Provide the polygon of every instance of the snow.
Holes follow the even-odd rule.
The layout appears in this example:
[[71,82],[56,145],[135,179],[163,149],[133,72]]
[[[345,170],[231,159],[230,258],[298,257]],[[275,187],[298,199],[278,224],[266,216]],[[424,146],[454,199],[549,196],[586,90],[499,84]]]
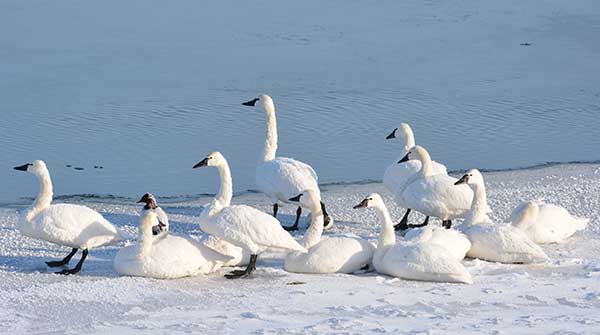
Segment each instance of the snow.
[[[282,268],[282,261],[273,254],[259,259],[258,269],[251,279],[230,281],[221,277],[226,269],[219,273],[173,280],[157,280],[144,278],[118,277],[112,267],[112,259],[121,245],[93,249],[79,276],[54,275],[44,264],[45,260],[62,258],[70,250],[21,236],[16,229],[17,211],[23,208],[14,206],[0,209],[0,334],[59,334],[85,333],[92,334],[176,334],[191,333],[214,334],[378,334],[382,333],[405,334],[591,334],[600,331],[600,258],[599,220],[600,165],[590,164],[552,166],[534,169],[484,173],[494,222],[506,220],[514,207],[523,200],[540,198],[565,207],[574,215],[591,218],[590,226],[562,244],[543,246],[551,260],[543,265],[504,265],[475,260],[462,261],[474,278],[474,285],[447,284],[407,281],[373,273],[354,275],[311,275],[287,273]],[[374,240],[379,234],[379,225],[372,211],[351,209],[368,193],[381,193],[395,221],[400,219],[404,209],[396,206],[390,193],[379,183],[345,185],[324,185],[322,195],[336,221],[334,228],[325,234],[351,233]],[[100,211],[108,220],[131,233],[135,232],[140,207],[133,202],[95,199],[76,201]],[[208,202],[209,196],[195,201],[160,204],[169,215],[173,231],[198,237],[201,233],[197,225],[199,206]],[[268,211],[271,205],[262,194],[249,193],[234,197],[234,203],[245,203]],[[295,207],[285,206],[280,209],[283,224],[293,222]],[[415,215],[414,222],[424,219]]]

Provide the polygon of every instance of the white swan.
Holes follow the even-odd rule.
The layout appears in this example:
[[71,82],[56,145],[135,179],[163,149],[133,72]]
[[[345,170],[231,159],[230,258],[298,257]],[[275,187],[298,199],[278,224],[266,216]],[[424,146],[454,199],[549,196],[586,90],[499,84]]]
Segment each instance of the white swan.
[[565,208],[555,205],[546,203],[542,200],[535,200],[522,203],[514,209],[510,217],[510,222],[516,227],[522,230],[530,239],[539,244],[552,243],[558,243],[563,241],[573,235],[576,231],[584,229],[587,225],[590,219],[572,216]]
[[429,153],[422,147],[418,145],[409,150],[400,163],[413,159],[420,161],[422,165],[418,173],[412,176],[406,185],[401,195],[406,207],[410,208],[429,216],[437,217],[443,220],[443,226],[447,228],[451,228],[451,219],[460,218],[466,216],[471,206],[471,202],[473,198],[473,191],[465,185],[457,186],[453,185],[458,179],[451,177],[446,174],[435,174]]
[[15,168],[14,170],[25,171],[36,176],[40,184],[40,191],[31,207],[20,217],[19,228],[22,234],[30,237],[46,241],[63,246],[71,247],[72,251],[61,261],[45,262],[50,267],[66,266],[79,249],[82,249],[82,257],[75,267],[58,272],[60,274],[75,274],[79,272],[88,254],[89,249],[109,244],[124,239],[122,233],[118,230],[99,213],[85,206],[69,204],[51,204],[53,195],[53,189],[50,175],[45,163],[41,159]]
[[530,239],[519,229],[508,224],[497,224],[493,223],[486,213],[487,202],[485,186],[483,177],[478,170],[472,169],[465,174],[461,179],[456,182],[457,185],[467,184],[473,189],[474,195],[471,209],[460,228],[467,236],[471,242],[472,246],[467,255],[472,258],[477,258],[489,261],[504,263],[533,263],[546,261],[548,258],[542,249]]
[[431,236],[421,236],[421,239],[396,243],[394,230],[390,215],[381,197],[374,192],[353,208],[364,208],[371,207],[375,209],[382,226],[382,231],[379,238],[378,245],[373,257],[373,265],[378,272],[401,278],[414,280],[448,282],[465,283],[471,284],[473,282],[470,274],[461,263],[443,247],[437,244],[428,242]]
[[206,207],[201,215],[200,228],[205,232],[229,242],[250,252],[250,260],[246,269],[233,271],[225,276],[230,279],[246,277],[255,270],[256,266],[257,255],[269,248],[306,252],[307,250],[296,242],[291,235],[284,230],[277,219],[252,207],[244,205],[231,206],[232,190],[232,180],[229,166],[225,158],[218,152],[213,152],[193,167],[213,166],[218,169],[221,181],[219,192],[210,205]]
[[[317,180],[318,178],[316,173],[312,167],[300,161],[290,158],[280,157],[276,157],[278,138],[276,117],[274,103],[270,96],[266,95],[262,95],[242,104],[246,106],[254,106],[259,107],[265,111],[267,115],[267,123],[266,140],[263,154],[256,168],[256,184],[259,191],[267,195],[273,201],[273,216],[276,218],[279,206],[278,202],[290,203],[288,199],[295,196],[308,189],[320,192]],[[298,229],[298,225],[302,210],[302,206],[298,206],[296,213],[296,218],[294,226],[284,228],[289,231]],[[323,212],[325,216],[325,225],[326,229],[331,227],[333,223],[332,219],[328,214],[324,203],[321,203]]]
[[307,253],[301,252],[291,252],[286,255],[284,263],[284,267],[285,271],[300,273],[352,273],[368,267],[371,263],[375,247],[367,241],[357,237],[339,236],[333,236],[320,239],[323,231],[324,219],[320,204],[321,200],[319,194],[313,190],[307,190],[297,196],[289,200],[295,202],[300,202],[300,205],[311,210],[311,223],[300,243],[304,247],[309,250]]
[[122,275],[146,277],[161,279],[170,279],[209,273],[218,270],[224,262],[228,261],[229,257],[218,253],[190,238],[176,235],[166,231],[157,236],[153,234],[153,229],[158,223],[157,213],[152,211],[144,211],[141,216],[138,239],[138,243],[119,250],[114,259],[114,267],[117,272]]
[[167,215],[162,208],[157,205],[156,197],[150,193],[145,193],[142,197],[137,203],[145,203],[142,212],[141,216],[147,211],[154,211],[157,215],[158,221],[157,225],[152,227],[152,231],[153,235],[158,235],[169,230],[169,221]]
[[432,226],[430,225],[425,227],[409,229],[404,236],[404,239],[410,241],[424,241],[444,247],[455,259],[460,260],[464,259],[471,246],[470,242],[466,235],[461,232],[454,229],[448,229],[437,226]]
[[[413,132],[410,126],[405,123],[401,123],[399,127],[394,129],[385,139],[398,139],[402,140],[404,144],[403,148],[402,155],[391,164],[387,168],[384,173],[383,182],[386,187],[393,195],[398,205],[407,209],[403,217],[399,223],[393,227],[397,230],[405,230],[409,228],[423,226],[421,225],[408,225],[408,219],[411,209],[404,201],[402,196],[402,192],[411,178],[419,172],[422,165],[420,161],[414,159],[402,162],[399,162],[411,148],[415,146],[415,141]],[[432,160],[432,174],[447,174],[447,170],[445,166]]]

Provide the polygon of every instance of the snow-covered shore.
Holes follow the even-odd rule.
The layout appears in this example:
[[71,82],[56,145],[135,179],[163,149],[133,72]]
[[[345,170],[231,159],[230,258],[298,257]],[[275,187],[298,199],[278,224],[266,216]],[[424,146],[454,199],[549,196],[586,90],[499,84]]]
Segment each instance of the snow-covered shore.
[[[252,279],[233,281],[223,279],[222,274],[170,280],[118,277],[112,268],[112,259],[120,245],[92,251],[80,275],[67,277],[52,274],[43,261],[63,257],[69,250],[43,242],[22,237],[15,228],[17,216],[15,207],[0,208],[0,333],[13,334],[117,333],[124,334],[170,334],[191,333],[214,334],[292,334],[296,333],[339,334],[389,333],[398,334],[516,334],[573,334],[598,333],[600,329],[600,224],[600,164],[573,164],[523,170],[485,173],[489,202],[496,220],[504,220],[520,200],[538,198],[564,206],[575,215],[591,218],[590,226],[563,244],[544,247],[552,261],[543,265],[502,265],[473,260],[463,261],[475,280],[473,286],[405,281],[371,273],[360,275],[306,275],[286,273],[277,258],[259,258],[259,268]],[[371,211],[352,209],[367,193],[376,192],[382,193],[395,220],[399,219],[404,210],[396,206],[381,183],[325,186],[323,196],[337,222],[331,233],[351,233],[375,240],[380,226]],[[161,204],[170,215],[172,228],[175,232],[201,236],[196,221],[202,204],[208,202],[209,196],[199,201]],[[133,233],[137,227],[138,206],[133,203],[87,201],[81,202],[102,212],[108,220]],[[234,197],[234,202],[254,205],[268,212],[271,206],[263,195],[251,193]],[[282,220],[291,225],[293,208],[282,207]]]

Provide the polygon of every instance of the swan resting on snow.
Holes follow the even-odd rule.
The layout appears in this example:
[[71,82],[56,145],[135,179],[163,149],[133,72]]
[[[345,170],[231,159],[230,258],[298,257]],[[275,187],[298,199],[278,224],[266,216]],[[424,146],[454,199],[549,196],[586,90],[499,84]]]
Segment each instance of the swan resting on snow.
[[473,189],[474,195],[471,209],[460,228],[470,240],[472,246],[467,255],[472,258],[477,258],[493,262],[508,263],[533,263],[546,261],[548,258],[544,251],[519,229],[509,224],[501,224],[493,223],[486,213],[487,203],[485,185],[483,177],[478,170],[473,169],[469,171],[459,180],[454,184],[459,185],[467,184]]
[[401,278],[414,280],[461,283],[471,284],[473,282],[470,274],[458,259],[449,253],[447,249],[435,243],[428,242],[432,234],[423,234],[417,239],[396,243],[392,220],[382,198],[374,192],[353,208],[366,208],[371,207],[375,209],[381,223],[382,228],[377,247],[373,257],[373,264],[377,272]]
[[268,248],[307,252],[305,248],[298,244],[289,233],[284,230],[276,218],[247,205],[230,205],[232,196],[232,179],[228,163],[221,153],[214,151],[192,168],[212,166],[217,168],[221,181],[219,192],[213,200],[211,204],[204,209],[201,215],[200,228],[206,233],[222,239],[250,252],[250,260],[245,270],[235,270],[225,276],[229,279],[248,277],[256,268],[257,256]]
[[284,269],[289,272],[304,273],[352,273],[369,267],[371,263],[375,247],[369,242],[358,237],[336,236],[321,239],[324,223],[323,213],[321,209],[321,200],[319,194],[313,190],[307,190],[289,200],[295,202],[300,202],[300,205],[311,210],[311,223],[300,243],[309,252],[301,252],[295,251],[287,254],[284,263]]
[[[290,158],[280,157],[276,157],[278,140],[276,116],[274,103],[270,96],[266,95],[262,95],[242,104],[246,106],[258,107],[264,110],[267,115],[267,125],[266,140],[263,154],[256,169],[256,184],[259,191],[267,195],[273,202],[273,216],[276,218],[279,206],[279,202],[286,203],[290,203],[289,199],[301,193],[305,190],[313,190],[320,193],[319,187],[317,182],[318,178],[316,173],[312,167],[300,161]],[[297,207],[295,223],[290,227],[284,227],[289,231],[297,230],[299,221],[302,211],[302,205]],[[333,220],[328,214],[324,203],[320,202],[325,218],[325,227],[329,228],[333,225]]]
[[404,236],[404,239],[408,241],[421,241],[426,240],[430,243],[438,245],[446,249],[452,257],[460,261],[460,260],[464,259],[471,246],[469,239],[461,232],[454,229],[447,229],[437,226],[432,226],[430,225],[425,227],[409,229]]
[[218,253],[190,238],[165,232],[157,236],[153,234],[153,228],[159,223],[157,213],[153,211],[145,211],[141,213],[138,240],[137,244],[125,247],[119,250],[114,260],[114,268],[121,275],[148,277],[162,279],[170,279],[209,273],[218,270],[224,262],[228,261],[229,257]]
[[53,196],[53,188],[49,172],[44,161],[36,160],[13,169],[28,172],[37,177],[40,185],[40,191],[33,204],[19,219],[19,229],[23,235],[33,238],[42,240],[63,246],[71,247],[72,251],[62,260],[45,262],[50,267],[58,267],[67,265],[78,250],[82,248],[82,257],[74,268],[62,270],[58,274],[75,274],[79,272],[88,254],[89,249],[109,244],[123,239],[126,237],[99,213],[85,206],[70,204],[51,204]]
[[150,193],[145,193],[142,197],[137,203],[145,203],[145,206],[143,207],[142,214],[143,215],[145,211],[154,211],[157,215],[158,220],[158,224],[152,227],[152,235],[158,235],[169,230],[169,222],[167,214],[160,208],[157,204],[156,198]]
[[[397,204],[407,209],[400,222],[393,227],[397,230],[405,230],[411,228],[424,226],[427,224],[429,217],[426,218],[424,224],[412,225],[408,225],[408,219],[411,209],[405,202],[402,193],[407,184],[411,179],[415,175],[421,170],[422,165],[420,161],[415,159],[411,159],[403,162],[402,159],[415,145],[414,133],[409,125],[405,123],[401,123],[399,127],[394,129],[386,138],[386,140],[393,139],[398,139],[403,141],[404,145],[402,155],[391,164],[387,168],[384,173],[383,182],[387,189],[393,194]],[[445,166],[432,160],[432,174],[447,174],[447,170]]]
[[539,244],[552,243],[559,243],[573,235],[576,231],[585,229],[590,219],[572,216],[565,208],[555,205],[546,203],[542,200],[526,201],[516,207],[513,211],[510,217],[510,222],[516,227],[522,230],[530,239]]

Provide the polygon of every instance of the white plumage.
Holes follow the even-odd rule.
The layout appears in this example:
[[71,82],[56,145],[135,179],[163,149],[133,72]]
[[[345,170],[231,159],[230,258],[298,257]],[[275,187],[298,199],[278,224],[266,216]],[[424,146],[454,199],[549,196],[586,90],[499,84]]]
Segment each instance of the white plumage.
[[432,244],[435,244],[444,248],[456,259],[460,260],[464,259],[467,253],[471,248],[471,244],[466,235],[454,229],[447,229],[442,227],[429,225],[425,227],[409,229],[404,236],[404,239],[408,241],[427,241]]

